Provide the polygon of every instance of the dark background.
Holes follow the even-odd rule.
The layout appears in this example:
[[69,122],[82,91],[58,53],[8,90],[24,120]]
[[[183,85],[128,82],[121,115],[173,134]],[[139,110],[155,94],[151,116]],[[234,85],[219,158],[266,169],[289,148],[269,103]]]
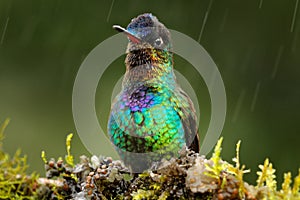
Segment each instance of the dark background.
[[[160,1],[116,0],[112,1],[56,0],[49,1],[43,0],[0,0],[0,122],[8,117],[12,120],[6,131],[4,149],[12,155],[18,147],[27,155],[31,170],[43,172],[43,163],[40,157],[41,150],[45,150],[48,157],[65,156],[65,136],[71,132],[75,133],[72,150],[76,159],[82,154],[89,154],[76,134],[72,116],[72,89],[76,74],[83,60],[93,48],[116,32],[111,28],[113,24],[127,25],[133,17],[145,12],[153,12],[168,28],[177,30],[199,41],[212,57],[218,66],[226,88],[228,104],[226,123],[223,131],[224,141],[222,154],[224,159],[231,160],[235,153],[235,145],[238,140],[242,140],[241,153],[241,161],[253,171],[245,177],[250,183],[255,183],[257,166],[267,157],[274,163],[281,184],[283,172],[290,171],[295,175],[300,167],[299,145],[300,135],[300,92],[299,88],[300,44],[300,8],[296,9],[297,0],[228,0]],[[102,126],[106,125],[110,106],[110,96],[115,83],[125,71],[122,56],[107,69],[104,77],[100,80],[96,99],[99,119]],[[206,87],[200,75],[195,75],[195,70],[183,58],[175,57],[175,68],[187,77],[197,93],[201,110],[201,120],[200,129],[203,134],[207,128],[210,116],[210,102]]]

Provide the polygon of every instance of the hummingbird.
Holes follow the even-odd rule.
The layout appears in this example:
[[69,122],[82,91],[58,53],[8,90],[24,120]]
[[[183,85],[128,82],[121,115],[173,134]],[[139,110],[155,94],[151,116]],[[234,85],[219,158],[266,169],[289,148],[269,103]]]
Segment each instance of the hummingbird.
[[197,132],[197,118],[193,103],[188,95],[181,88],[176,79],[173,68],[173,58],[171,37],[169,31],[155,16],[150,13],[144,13],[132,19],[126,29],[116,24],[112,27],[118,31],[122,32],[127,36],[128,40],[125,63],[126,69],[122,83],[122,87],[121,92],[117,95],[113,101],[108,122],[108,134],[120,157],[124,162],[133,172],[140,173],[152,167],[155,163],[159,163],[163,158],[168,159],[177,155],[184,148],[188,148],[197,153],[199,152],[199,140]]

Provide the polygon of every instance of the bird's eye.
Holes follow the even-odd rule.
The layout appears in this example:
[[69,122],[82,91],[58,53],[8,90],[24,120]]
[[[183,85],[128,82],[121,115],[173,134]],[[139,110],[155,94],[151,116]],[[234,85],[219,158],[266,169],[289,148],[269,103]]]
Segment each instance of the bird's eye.
[[154,43],[156,46],[161,46],[163,43],[163,41],[161,37],[160,37],[156,39]]

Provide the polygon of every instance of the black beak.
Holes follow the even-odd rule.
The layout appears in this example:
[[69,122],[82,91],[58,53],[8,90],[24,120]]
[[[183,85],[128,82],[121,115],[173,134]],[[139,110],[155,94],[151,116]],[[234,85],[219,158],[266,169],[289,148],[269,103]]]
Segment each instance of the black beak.
[[141,43],[141,39],[133,34],[129,32],[129,31],[122,27],[118,25],[113,25],[113,28],[118,31],[121,32],[122,32],[127,35],[127,36],[131,42],[139,44],[137,43]]

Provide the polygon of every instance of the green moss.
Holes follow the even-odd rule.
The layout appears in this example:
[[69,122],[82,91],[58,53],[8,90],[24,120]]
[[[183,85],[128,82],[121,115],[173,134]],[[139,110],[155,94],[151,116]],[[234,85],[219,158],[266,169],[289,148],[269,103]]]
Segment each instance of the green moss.
[[132,195],[132,199],[135,200],[151,199],[157,199],[157,196],[156,196],[154,191],[152,190],[144,190],[141,189],[137,190],[137,192],[133,192]]
[[21,155],[21,150],[17,150],[14,156],[12,157],[3,151],[2,146],[2,142],[4,138],[4,131],[7,126],[9,122],[9,119],[6,119],[0,128],[0,199],[35,199],[36,197],[37,182],[38,176],[36,173],[34,173],[27,175],[26,171],[28,167],[27,162],[27,157]]
[[65,159],[67,163],[68,164],[73,167],[74,167],[74,159],[72,155],[71,154],[71,142],[73,135],[71,132],[67,137],[66,141],[67,155],[66,154]]
[[221,153],[222,149],[221,144],[222,146],[223,137],[221,137],[218,141],[215,147],[213,155],[211,158],[211,160],[213,163],[212,165],[208,164],[206,164],[207,169],[208,167],[208,172],[206,172],[207,175],[218,180],[218,182],[220,182],[222,181],[220,177],[221,171],[225,168],[222,162],[221,161]]
[[97,156],[92,156],[90,160],[87,156],[80,156],[80,163],[74,163],[74,159],[71,153],[71,141],[73,134],[68,135],[66,141],[66,153],[64,161],[61,156],[56,160],[52,158],[47,159],[45,152],[42,152],[41,156],[45,166],[46,173],[46,177],[40,177],[36,174],[27,174],[27,161],[26,156],[22,156],[20,150],[16,151],[15,155],[11,157],[2,150],[2,141],[4,137],[3,133],[10,120],[6,120],[0,128],[0,199],[112,199],[157,199],[161,200],[174,199],[247,199],[251,200],[266,199],[287,200],[300,199],[300,168],[298,175],[293,179],[290,172],[284,174],[284,180],[282,184],[282,188],[278,191],[275,173],[272,163],[267,158],[263,165],[259,165],[260,171],[258,172],[257,185],[255,186],[248,184],[243,178],[245,173],[251,172],[245,169],[245,165],[241,165],[239,156],[240,140],[236,146],[236,155],[233,159],[233,163],[225,162],[221,157],[222,144],[223,138],[218,141],[215,147],[212,157],[208,159],[193,152],[188,150],[180,152],[180,157],[162,161],[161,165],[154,170],[145,172],[141,174],[132,174],[129,169],[125,167],[121,161],[113,160],[109,157]]
[[238,187],[239,193],[239,197],[242,198],[245,196],[246,190],[245,185],[243,179],[243,175],[250,172],[250,170],[245,170],[245,165],[241,165],[239,159],[239,153],[241,141],[237,141],[239,142],[236,145],[236,157],[232,159],[235,164],[235,166],[229,164],[225,167],[227,168],[229,173],[233,174],[237,179],[239,183],[239,189]]

